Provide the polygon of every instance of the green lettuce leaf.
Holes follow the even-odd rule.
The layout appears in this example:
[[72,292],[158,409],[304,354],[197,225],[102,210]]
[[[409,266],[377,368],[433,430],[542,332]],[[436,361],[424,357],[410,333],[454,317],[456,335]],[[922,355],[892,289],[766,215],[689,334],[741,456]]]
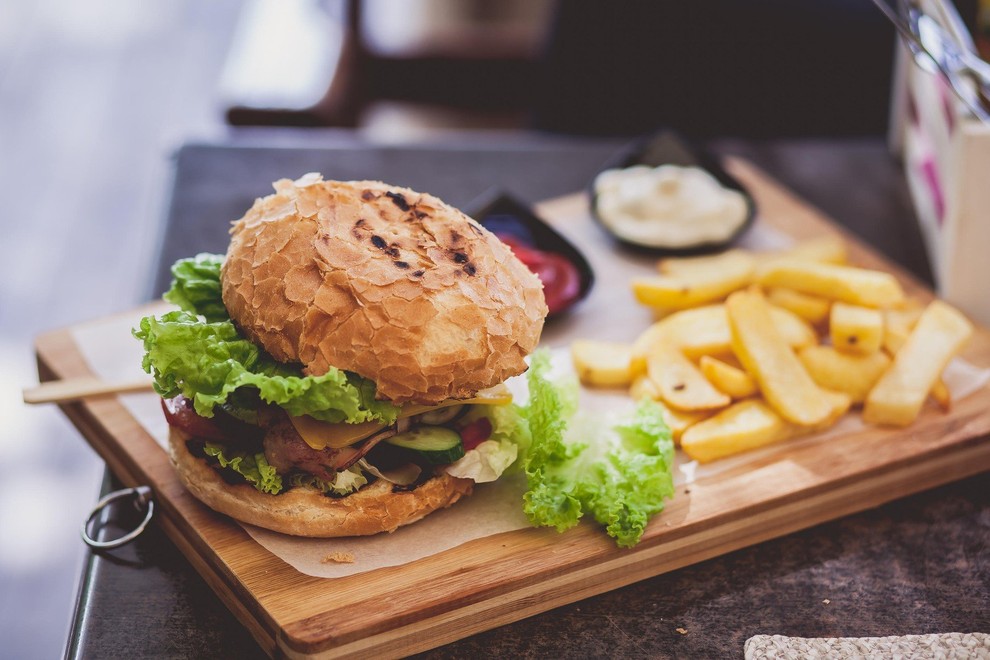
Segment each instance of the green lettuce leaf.
[[[524,511],[533,525],[554,527],[560,532],[572,527],[589,512],[623,548],[638,543],[650,518],[664,509],[664,500],[674,495],[672,467],[674,452],[670,431],[663,419],[662,409],[652,400],[640,403],[631,417],[617,423],[604,421],[601,417],[576,419],[571,413],[576,397],[552,383],[547,376],[550,369],[549,354],[539,353],[533,355],[528,376],[529,400],[525,408],[531,443],[523,461],[528,487],[524,497]],[[571,432],[565,433],[569,417],[576,422]]]
[[293,487],[307,486],[321,491],[325,494],[331,496],[344,496],[357,490],[368,483],[368,478],[360,468],[356,466],[337,473],[334,481],[330,482],[322,480],[311,474],[295,474],[290,477],[290,482]]
[[217,443],[207,442],[204,447],[204,452],[217,460],[222,468],[229,469],[243,476],[246,481],[261,492],[275,495],[281,492],[283,488],[282,478],[273,467],[269,465],[263,452],[250,453],[221,445]]
[[396,420],[397,408],[389,403],[375,400],[374,384],[355,375],[333,369],[320,376],[304,376],[297,366],[278,363],[248,340],[242,338],[231,321],[207,323],[187,311],[173,311],[158,318],[149,316],[142,319],[134,335],[144,343],[143,369],[154,376],[156,392],[167,398],[181,394],[191,399],[198,414],[211,418],[215,406],[224,404],[235,390],[242,387],[254,387],[263,401],[279,405],[292,416],[309,415],[325,421],[354,423],[376,421],[391,424]]
[[212,418],[214,408],[219,405],[241,419],[250,419],[253,414],[252,403],[258,399],[281,406],[291,416],[307,415],[331,423],[376,421],[393,424],[399,409],[389,403],[376,400],[374,383],[359,376],[332,368],[321,376],[304,376],[300,366],[280,363],[240,334],[230,319],[221,297],[220,270],[223,259],[222,255],[200,254],[193,258],[180,260],[171,268],[175,279],[164,298],[180,307],[181,311],[170,312],[158,318],[151,316],[142,319],[133,335],[144,342],[143,369],[154,376],[156,392],[167,398],[181,394],[192,400],[197,414]]
[[221,296],[220,271],[224,259],[223,255],[202,253],[192,258],[183,259],[176,262],[171,269],[173,280],[171,287],[163,296],[164,300],[173,303],[183,310],[203,317],[209,322],[229,320],[229,316]]

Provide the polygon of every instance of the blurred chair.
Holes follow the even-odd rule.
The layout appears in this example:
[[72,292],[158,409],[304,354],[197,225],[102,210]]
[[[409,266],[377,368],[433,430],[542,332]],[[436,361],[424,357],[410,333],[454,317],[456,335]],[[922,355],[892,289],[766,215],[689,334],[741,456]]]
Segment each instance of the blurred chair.
[[[234,125],[358,126],[368,109],[382,101],[399,101],[472,113],[497,126],[513,125],[551,132],[587,135],[637,135],[665,125],[696,136],[771,137],[829,135],[882,135],[887,127],[895,33],[869,0],[557,0],[542,3],[549,9],[531,12],[536,49],[520,40],[476,39],[476,33],[402,52],[384,52],[369,45],[367,27],[387,18],[380,0],[349,0],[341,57],[332,83],[324,98],[310,108],[289,112],[232,107],[227,118]],[[464,8],[463,16],[482,24],[495,20],[502,4],[477,0],[447,0],[443,6]],[[976,0],[961,0],[961,14],[976,17]],[[433,17],[425,16],[423,24],[444,18],[435,5]]]
[[311,107],[300,109],[274,109],[234,106],[226,112],[231,125],[272,125],[356,127],[375,104],[392,101],[477,115],[498,123],[521,124],[532,104],[532,89],[536,82],[539,38],[532,38],[534,31],[541,35],[552,0],[517,0],[495,3],[484,0],[347,0],[343,21],[345,26],[336,73],[325,95]]

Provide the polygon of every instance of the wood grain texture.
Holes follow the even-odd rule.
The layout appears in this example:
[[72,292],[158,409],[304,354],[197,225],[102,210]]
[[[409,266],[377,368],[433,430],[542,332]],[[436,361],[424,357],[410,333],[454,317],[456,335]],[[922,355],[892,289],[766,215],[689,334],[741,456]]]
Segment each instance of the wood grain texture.
[[[654,520],[636,549],[620,550],[593,525],[582,525],[560,536],[551,530],[529,529],[483,538],[411,564],[333,580],[303,576],[252,541],[238,525],[206,509],[183,490],[162,450],[113,398],[62,406],[125,485],[149,484],[161,508],[162,527],[268,653],[290,656],[354,657],[409,654],[649,577],[990,469],[990,392],[985,388],[957,403],[948,415],[929,407],[908,430],[869,428],[839,438],[790,446],[785,443],[739,467],[682,488],[663,514]],[[825,218],[743,161],[733,160],[729,166],[756,196],[764,223],[799,238],[839,231]],[[39,337],[36,351],[46,376],[65,378],[90,375],[66,330]],[[846,235],[853,262],[894,272],[911,294],[926,299],[932,295],[914,279]],[[990,331],[980,327],[963,356],[977,366],[990,367]],[[582,205],[584,199],[577,197],[542,207],[545,212]]]

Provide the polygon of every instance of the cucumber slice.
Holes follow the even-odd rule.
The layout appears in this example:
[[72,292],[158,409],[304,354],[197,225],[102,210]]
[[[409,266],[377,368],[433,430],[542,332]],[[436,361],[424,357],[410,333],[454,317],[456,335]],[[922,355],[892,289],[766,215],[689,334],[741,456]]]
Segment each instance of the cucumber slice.
[[460,435],[455,431],[444,427],[424,425],[403,433],[387,438],[385,442],[396,446],[415,451],[432,464],[449,464],[461,458],[465,453]]

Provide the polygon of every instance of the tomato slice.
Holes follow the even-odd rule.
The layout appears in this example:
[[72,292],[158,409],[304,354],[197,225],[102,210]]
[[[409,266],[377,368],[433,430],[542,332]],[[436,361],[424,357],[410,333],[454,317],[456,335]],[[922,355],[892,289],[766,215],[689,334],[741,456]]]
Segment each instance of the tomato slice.
[[223,440],[229,436],[212,420],[198,415],[195,411],[191,400],[183,396],[178,396],[170,399],[162,399],[162,406],[167,422],[171,425],[194,437],[208,439]]
[[460,433],[465,451],[473,449],[490,437],[492,433],[492,425],[491,420],[487,417],[481,417],[460,429]]

